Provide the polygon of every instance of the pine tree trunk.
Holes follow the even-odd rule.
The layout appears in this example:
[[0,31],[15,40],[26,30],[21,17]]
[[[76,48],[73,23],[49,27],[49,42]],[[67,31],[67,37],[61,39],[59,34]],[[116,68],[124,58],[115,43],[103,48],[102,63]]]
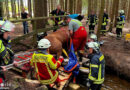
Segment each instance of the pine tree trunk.
[[31,0],[28,0],[28,11],[31,18],[32,16],[32,9],[31,6],[32,8],[31,4]]
[[[47,0],[34,0],[35,2],[35,9],[34,7],[35,12],[35,14],[34,12],[35,17],[40,17],[47,16]],[[37,22],[36,20],[36,25],[37,29],[40,29],[45,27],[45,20],[38,20]],[[43,9],[41,11],[41,8],[45,8]]]
[[105,4],[105,0],[101,0],[101,7],[99,15],[99,19],[98,28],[97,35],[99,41],[100,36],[100,32],[102,23],[104,11]]
[[130,22],[130,0],[129,0],[129,4],[128,15],[128,22]]
[[6,10],[6,15],[8,20],[10,16],[9,15],[9,9],[8,4],[8,0],[5,0]]
[[117,22],[116,18],[118,17],[119,4],[119,0],[116,0],[115,11],[115,19],[114,26],[116,26]]
[[78,3],[77,5],[78,7],[78,14],[81,14],[82,12],[82,0],[78,0],[77,4]]
[[68,0],[65,0],[65,12],[69,12],[67,10],[68,4]]
[[97,8],[98,4],[97,5],[97,0],[94,0],[94,8],[95,14],[97,12]]
[[53,0],[51,0],[51,12],[54,8],[53,7]]
[[20,4],[21,12],[24,7],[23,2],[23,1],[24,0],[20,0]]
[[4,2],[0,1],[0,17],[3,17],[3,3]]
[[114,14],[115,10],[116,0],[113,0],[113,4],[111,16],[111,21],[109,29],[110,33],[112,31],[114,19],[114,16],[115,12]]
[[88,0],[88,14],[89,16],[92,10],[91,9],[91,0]]
[[109,0],[107,0],[106,3],[106,12],[109,13]]
[[69,13],[72,14],[73,14],[73,0],[69,0]]
[[19,15],[18,16],[20,17],[20,11],[21,13],[20,6],[20,0],[17,0],[18,8],[18,13]]

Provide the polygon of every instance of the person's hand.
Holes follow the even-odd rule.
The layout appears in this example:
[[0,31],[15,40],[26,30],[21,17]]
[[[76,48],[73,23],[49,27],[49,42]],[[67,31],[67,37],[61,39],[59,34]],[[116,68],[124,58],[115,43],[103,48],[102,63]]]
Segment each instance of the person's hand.
[[13,64],[15,66],[19,65],[18,64],[18,62],[14,61]]
[[1,71],[6,71],[6,67],[5,66],[1,66],[1,67],[3,70]]
[[88,81],[86,85],[88,87],[88,89],[91,85]]
[[61,56],[58,58],[63,58],[63,56]]

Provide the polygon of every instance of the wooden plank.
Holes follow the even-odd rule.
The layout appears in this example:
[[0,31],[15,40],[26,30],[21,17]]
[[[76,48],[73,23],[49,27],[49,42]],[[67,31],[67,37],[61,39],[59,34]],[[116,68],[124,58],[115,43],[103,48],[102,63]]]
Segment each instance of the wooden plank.
[[43,17],[38,17],[25,19],[13,20],[9,20],[14,23],[27,21],[32,21],[44,19],[53,18],[62,17],[66,17],[68,15],[64,15],[60,16],[55,16]]
[[69,86],[72,90],[78,90],[80,87],[80,85],[74,83],[70,83]]
[[37,32],[32,32],[22,36],[16,38],[12,40],[12,43],[16,43],[19,42],[19,41],[24,39],[34,34],[34,33],[38,34],[37,33],[49,31],[51,30],[60,28],[62,26],[58,26],[58,28],[56,25],[55,27],[47,28],[45,28],[37,30]]

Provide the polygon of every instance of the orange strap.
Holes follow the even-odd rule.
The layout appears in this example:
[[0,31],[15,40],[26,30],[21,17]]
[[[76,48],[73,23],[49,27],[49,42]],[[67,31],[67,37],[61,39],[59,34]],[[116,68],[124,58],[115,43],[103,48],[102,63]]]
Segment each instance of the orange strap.
[[73,72],[71,72],[68,77],[68,78],[61,80],[59,81],[62,82],[69,79],[71,77],[72,73]]
[[72,70],[67,71],[63,68],[64,71],[69,73],[70,72],[71,72],[77,67],[78,63],[71,69]]

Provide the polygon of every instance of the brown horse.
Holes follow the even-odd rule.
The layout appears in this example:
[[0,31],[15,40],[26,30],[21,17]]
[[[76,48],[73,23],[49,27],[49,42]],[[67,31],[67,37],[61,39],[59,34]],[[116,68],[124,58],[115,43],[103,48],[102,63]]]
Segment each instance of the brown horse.
[[63,30],[63,28],[59,30],[57,30],[57,31],[50,34],[47,34],[49,35],[44,38],[48,39],[51,43],[50,52],[52,54],[56,54],[58,58],[62,53],[63,45],[64,44],[68,41],[69,41],[70,37],[69,31],[70,30],[66,29],[66,26]]

